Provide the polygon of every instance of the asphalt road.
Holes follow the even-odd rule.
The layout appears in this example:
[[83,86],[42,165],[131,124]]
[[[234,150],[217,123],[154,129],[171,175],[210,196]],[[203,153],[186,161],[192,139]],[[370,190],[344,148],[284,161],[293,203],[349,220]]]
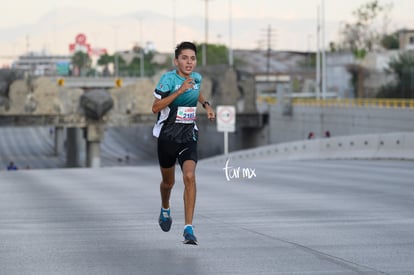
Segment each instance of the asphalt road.
[[159,192],[159,168],[155,166],[131,167],[0,171],[0,274],[244,274],[414,274],[414,163],[405,161],[359,161],[355,160],[279,161],[269,158],[256,160],[237,162],[230,159],[228,164],[206,164],[201,161],[198,166],[198,195],[194,226],[199,242],[198,246],[183,245],[182,240],[183,221],[182,182],[178,169],[176,185],[172,194],[173,227],[169,233],[162,232],[157,223],[160,205]]

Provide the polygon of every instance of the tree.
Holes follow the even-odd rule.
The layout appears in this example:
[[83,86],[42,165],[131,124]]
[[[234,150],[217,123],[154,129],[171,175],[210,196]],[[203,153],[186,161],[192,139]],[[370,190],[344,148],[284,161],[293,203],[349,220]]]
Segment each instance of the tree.
[[[144,76],[153,76],[156,72],[156,64],[152,63],[152,60],[154,56],[154,52],[150,51],[142,55],[144,59],[143,70]],[[140,76],[141,74],[141,55],[139,51],[138,50],[137,55],[137,56],[133,58],[129,65],[127,67],[127,74],[130,76]]]
[[104,66],[103,73],[104,76],[109,76],[109,65],[114,63],[114,57],[105,53],[106,54],[101,55],[98,60],[97,63],[98,65],[103,66]]
[[81,51],[77,51],[72,57],[72,65],[76,68],[77,72],[77,73],[74,74],[81,76],[86,74],[86,70],[91,68],[91,59],[88,54]]
[[[215,44],[207,44],[207,64],[210,65],[224,64],[228,64],[228,50],[226,46],[225,45]],[[200,44],[196,44],[197,50],[197,63],[201,65],[202,64],[203,46],[204,43]]]
[[351,77],[351,83],[354,89],[353,91],[355,99],[356,98],[362,98],[366,97],[364,87],[364,81],[365,77],[367,74],[367,72],[365,68],[359,64],[355,63],[356,64],[349,64],[347,67],[347,71],[350,73]]
[[[140,76],[141,72],[141,51],[146,51],[142,47],[134,46],[131,52],[135,55],[131,59],[125,60],[122,56],[122,54],[118,54],[117,58],[118,60],[118,72],[119,76],[124,76],[135,77]],[[165,64],[159,64],[153,61],[154,57],[157,52],[151,50],[143,54],[144,60],[144,76],[150,77],[156,74],[157,71],[171,67],[172,60],[169,57]],[[104,67],[103,74],[105,76],[109,76],[109,68],[108,68],[110,64],[115,64],[115,56],[113,55],[104,54],[98,59],[97,64]]]
[[[122,56],[123,55],[117,54],[117,58],[118,68],[118,75],[121,76],[126,76],[128,75],[127,70],[128,72],[128,66],[125,60]],[[115,56],[114,57],[115,59]],[[116,71],[116,68],[115,69]]]
[[386,35],[389,22],[389,14],[392,8],[392,4],[380,5],[378,0],[373,0],[361,6],[352,13],[355,18],[355,21],[351,23],[343,23],[341,33],[343,38],[341,44],[341,48],[352,51],[357,58],[362,58],[369,52],[381,46],[382,37]]
[[388,50],[395,49],[399,49],[399,43],[398,32],[395,32],[391,34],[384,35],[381,40],[381,46]]
[[381,88],[379,93],[378,93],[377,97],[390,98],[414,98],[414,52],[404,52],[399,54],[396,58],[392,59],[388,65],[386,72],[395,75],[396,79],[394,83],[389,84]]

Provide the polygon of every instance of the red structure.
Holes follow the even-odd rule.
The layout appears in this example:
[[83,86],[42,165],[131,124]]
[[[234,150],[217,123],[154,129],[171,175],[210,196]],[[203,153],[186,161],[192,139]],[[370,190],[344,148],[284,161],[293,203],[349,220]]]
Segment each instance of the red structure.
[[88,53],[88,55],[94,55],[99,56],[107,53],[107,50],[103,48],[92,48],[90,44],[88,43],[87,42],[87,38],[85,34],[81,33],[75,37],[75,43],[73,43],[69,44],[69,52],[72,54],[78,51],[81,51],[85,53]]

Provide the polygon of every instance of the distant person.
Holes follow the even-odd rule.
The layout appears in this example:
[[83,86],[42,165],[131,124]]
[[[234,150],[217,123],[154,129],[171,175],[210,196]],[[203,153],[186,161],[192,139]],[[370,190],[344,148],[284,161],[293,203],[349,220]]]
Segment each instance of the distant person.
[[7,167],[7,170],[11,171],[14,170],[18,170],[18,167],[14,164],[15,163],[11,161]]
[[314,138],[315,136],[313,132],[309,132],[308,137],[309,140]]
[[182,171],[184,184],[184,243],[197,245],[197,239],[193,230],[193,220],[196,198],[196,177],[195,173],[197,161],[197,150],[198,130],[196,124],[196,107],[199,102],[206,111],[208,120],[214,120],[215,113],[200,91],[202,76],[194,71],[197,61],[196,57],[197,51],[196,46],[190,42],[183,42],[176,46],[174,62],[176,68],[162,75],[154,91],[154,102],[152,108],[153,113],[158,114],[158,118],[153,130],[153,135],[158,138],[157,150],[162,179],[160,184],[161,204],[161,210],[159,218],[159,225],[164,232],[169,232],[172,222],[170,211],[170,194],[175,182],[175,166],[177,159]]
[[330,131],[325,131],[325,137],[327,138],[331,137],[331,135]]

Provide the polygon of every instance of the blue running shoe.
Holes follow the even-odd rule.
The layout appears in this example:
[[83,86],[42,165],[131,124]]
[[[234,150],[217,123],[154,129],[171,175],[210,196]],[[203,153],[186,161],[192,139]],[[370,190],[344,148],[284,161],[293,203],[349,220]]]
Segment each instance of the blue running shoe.
[[183,237],[184,235],[184,244],[188,244],[197,245],[197,239],[195,235],[194,236],[193,227],[191,226],[186,226],[184,230]]
[[164,210],[166,209],[161,208],[161,212],[159,218],[159,224],[161,228],[164,232],[168,232],[170,230],[172,222],[172,219],[170,215],[170,209]]

